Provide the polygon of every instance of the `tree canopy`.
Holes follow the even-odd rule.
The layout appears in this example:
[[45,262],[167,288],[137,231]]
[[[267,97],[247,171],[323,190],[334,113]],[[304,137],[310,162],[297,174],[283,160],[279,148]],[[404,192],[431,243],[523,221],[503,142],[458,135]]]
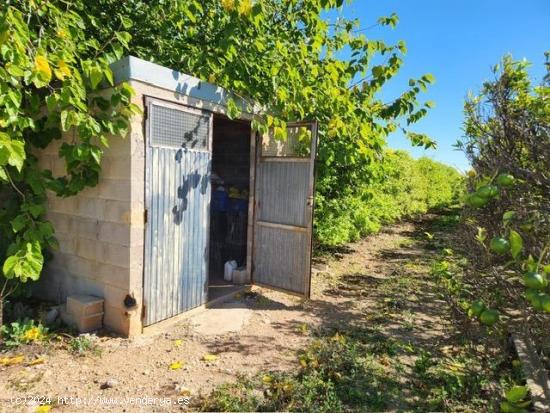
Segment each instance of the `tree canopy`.
[[[285,139],[287,120],[316,119],[320,124],[318,190],[321,196],[335,200],[351,195],[362,197],[378,170],[387,135],[402,128],[414,144],[432,148],[435,144],[427,136],[409,131],[408,127],[426,114],[432,103],[419,104],[417,97],[433,80],[431,74],[412,79],[402,94],[390,102],[381,100],[380,91],[400,70],[406,50],[405,43],[389,44],[379,39],[369,39],[359,21],[340,18],[333,22],[326,19],[324,12],[341,7],[343,0],[284,0],[126,1],[104,0],[82,1],[9,0],[0,6],[0,189],[5,200],[0,208],[0,228],[2,235],[0,254],[4,276],[37,279],[43,264],[42,249],[56,245],[52,226],[45,218],[45,191],[49,190],[60,196],[69,196],[98,183],[103,148],[108,145],[108,135],[126,135],[127,119],[137,110],[129,102],[132,91],[127,85],[118,85],[109,99],[93,93],[102,87],[113,85],[110,63],[126,54],[135,55],[223,86],[247,102],[249,109],[260,108],[260,114],[252,125],[258,132],[273,128],[277,138]],[[33,152],[60,138],[62,133],[73,133],[74,139],[60,148],[59,156],[66,161],[66,176],[53,176],[52,171],[39,167]],[[396,14],[378,19],[378,24],[392,28],[399,22]],[[230,100],[229,111],[231,118],[239,115],[239,107]]]

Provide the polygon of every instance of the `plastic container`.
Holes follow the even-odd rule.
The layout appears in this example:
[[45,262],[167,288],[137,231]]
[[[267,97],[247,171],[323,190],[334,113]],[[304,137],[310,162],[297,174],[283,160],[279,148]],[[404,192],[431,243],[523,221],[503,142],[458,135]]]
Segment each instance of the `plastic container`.
[[237,262],[234,260],[230,260],[232,261],[227,261],[224,266],[224,280],[227,281],[231,281],[232,279],[232,274],[234,270],[238,267]]
[[248,208],[248,200],[244,199],[230,198],[229,201],[229,206],[228,206],[230,211],[241,212],[247,212]]
[[217,212],[226,212],[228,208],[228,203],[229,199],[227,193],[223,187],[220,187],[213,191],[212,198],[212,209]]
[[240,267],[236,269],[232,272],[233,283],[237,284],[247,284],[249,281],[248,271],[247,271],[246,267]]

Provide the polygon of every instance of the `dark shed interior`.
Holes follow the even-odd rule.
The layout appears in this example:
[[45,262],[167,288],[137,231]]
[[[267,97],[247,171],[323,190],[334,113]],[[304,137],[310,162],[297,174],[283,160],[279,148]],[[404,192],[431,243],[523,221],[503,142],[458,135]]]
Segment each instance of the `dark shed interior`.
[[246,255],[248,208],[250,173],[250,142],[251,130],[249,122],[231,120],[221,116],[214,116],[213,130],[212,179],[212,190],[210,219],[209,284],[214,285],[228,283],[223,279],[224,265],[227,261],[235,260],[238,267],[246,266]]

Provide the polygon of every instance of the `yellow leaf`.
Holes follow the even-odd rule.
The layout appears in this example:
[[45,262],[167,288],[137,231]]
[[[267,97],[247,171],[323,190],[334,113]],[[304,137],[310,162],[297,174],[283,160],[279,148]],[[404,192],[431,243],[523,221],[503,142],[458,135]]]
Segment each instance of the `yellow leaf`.
[[183,341],[184,340],[178,339],[174,341],[174,346],[179,347],[182,345]]
[[19,356],[10,357],[0,358],[0,365],[7,366],[18,364],[23,362],[24,361],[24,357],[23,355],[19,355]]
[[227,11],[231,11],[234,10],[235,6],[235,0],[221,0],[222,7]]
[[239,5],[239,9],[238,10],[239,14],[247,16],[250,14],[252,7],[252,1],[250,0],[241,0]]
[[28,363],[28,366],[32,366],[42,364],[47,360],[43,357],[39,357],[39,358],[33,360]]
[[37,341],[42,340],[44,337],[39,327],[33,327],[24,332],[23,336],[22,334],[22,339],[28,342]]
[[262,379],[263,382],[266,383],[271,383],[272,381],[272,377],[268,375],[264,375]]
[[46,413],[51,411],[52,407],[51,405],[40,405],[35,409],[35,413]]
[[57,36],[61,38],[66,38],[67,36],[67,32],[63,29],[59,29],[57,32]]
[[37,55],[35,59],[35,68],[36,72],[38,72],[41,77],[41,80],[48,83],[51,78],[52,74],[47,58],[43,55]]
[[293,388],[293,384],[291,383],[285,383],[282,387],[283,391],[288,392],[290,392]]
[[215,355],[211,354],[205,354],[202,359],[205,361],[210,362],[218,360],[219,357]]
[[337,342],[343,345],[344,344],[346,343],[346,339],[345,337],[341,335],[337,332],[332,338],[332,340]]
[[6,31],[0,32],[0,45],[2,45],[8,41],[9,37],[9,31],[5,30]]
[[182,388],[180,391],[180,395],[183,396],[191,396],[191,390],[187,388]]
[[176,361],[172,363],[171,363],[169,367],[172,370],[177,370],[182,368],[183,364],[181,361]]
[[66,78],[71,76],[71,72],[69,67],[67,65],[62,59],[58,63],[58,67],[54,71],[57,78],[63,81]]

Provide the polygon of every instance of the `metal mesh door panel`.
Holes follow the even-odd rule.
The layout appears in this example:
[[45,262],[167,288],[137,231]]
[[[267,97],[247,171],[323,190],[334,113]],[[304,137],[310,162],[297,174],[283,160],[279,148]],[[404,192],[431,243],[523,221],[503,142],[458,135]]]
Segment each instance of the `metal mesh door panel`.
[[159,105],[151,105],[151,145],[176,148],[184,148],[204,151],[208,150],[208,140],[210,132],[210,116],[206,115],[198,114]]

